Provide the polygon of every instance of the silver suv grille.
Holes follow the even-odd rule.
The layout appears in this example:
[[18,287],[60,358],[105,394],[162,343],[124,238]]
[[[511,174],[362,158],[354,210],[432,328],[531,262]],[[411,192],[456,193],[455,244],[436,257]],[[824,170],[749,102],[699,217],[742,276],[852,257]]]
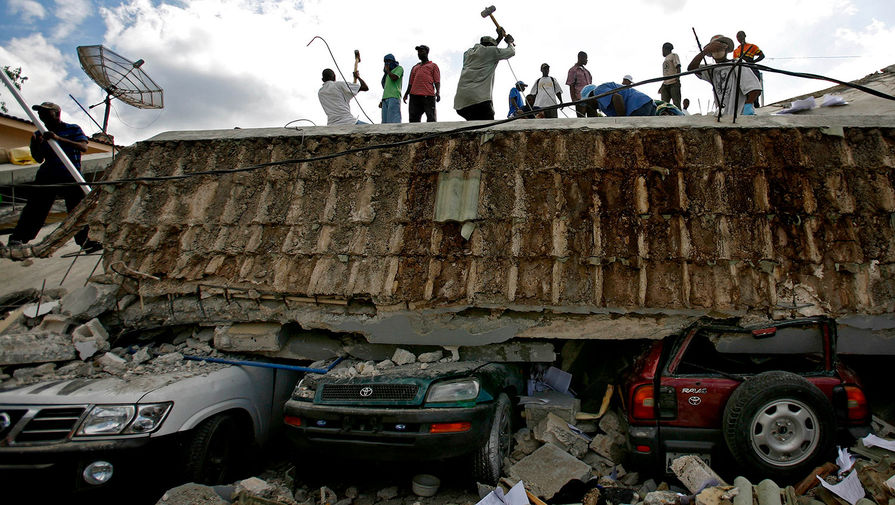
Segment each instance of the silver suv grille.
[[44,407],[10,407],[0,406],[0,425],[8,425],[0,431],[0,445],[6,446],[17,444],[45,443],[65,441],[77,426],[85,411],[86,406]]
[[414,400],[419,389],[419,386],[415,384],[384,384],[377,383],[373,384],[324,384],[321,395],[322,401],[343,400],[384,400],[405,401]]

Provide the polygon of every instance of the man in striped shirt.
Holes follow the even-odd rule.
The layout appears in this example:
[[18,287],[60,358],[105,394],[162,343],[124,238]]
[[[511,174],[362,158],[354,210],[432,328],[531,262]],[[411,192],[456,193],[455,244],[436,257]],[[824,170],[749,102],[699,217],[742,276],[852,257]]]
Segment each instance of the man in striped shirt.
[[[737,40],[740,44],[733,52],[733,57],[735,61],[742,56],[743,61],[750,63],[757,63],[761,61],[766,57],[758,46],[750,43],[746,43],[746,35],[744,31],[739,31],[736,36]],[[761,74],[757,69],[751,69],[761,84],[763,89],[763,82]],[[756,108],[760,106],[757,99],[754,104]]]

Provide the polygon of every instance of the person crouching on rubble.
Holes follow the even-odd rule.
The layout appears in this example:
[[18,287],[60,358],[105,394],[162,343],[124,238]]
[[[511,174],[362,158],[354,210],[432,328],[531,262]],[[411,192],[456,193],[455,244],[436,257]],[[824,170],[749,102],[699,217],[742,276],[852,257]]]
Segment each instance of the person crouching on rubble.
[[632,88],[618,89],[624,86],[611,82],[607,82],[597,86],[592,84],[584,87],[581,92],[581,98],[585,99],[619,89],[617,92],[586,102],[590,106],[598,108],[604,114],[610,117],[633,116],[656,116],[656,103],[648,96]]
[[[46,102],[32,106],[48,131],[43,134],[39,131],[34,132],[30,144],[31,156],[41,164],[22,212],[8,243],[9,247],[19,247],[35,238],[45,222],[55,200],[60,196],[64,198],[67,211],[70,214],[85,196],[82,187],[74,184],[57,187],[40,187],[43,186],[76,182],[73,177],[49,144],[49,140],[55,140],[75,168],[80,171],[81,154],[88,150],[88,138],[78,125],[61,122],[61,106],[50,102]],[[102,248],[99,242],[88,240],[88,227],[83,227],[75,236],[75,242],[86,252],[94,252]]]
[[[738,113],[747,115],[754,114],[753,104],[761,94],[761,84],[751,69],[747,67],[739,69],[733,65],[716,68],[706,69],[695,74],[698,78],[712,83],[722,115],[731,115],[736,107]],[[734,50],[734,44],[731,38],[720,35],[714,35],[702,51],[695,56],[688,66],[688,71],[693,71],[706,67],[700,63],[705,56],[712,56],[716,63],[722,63],[729,62],[727,55]]]

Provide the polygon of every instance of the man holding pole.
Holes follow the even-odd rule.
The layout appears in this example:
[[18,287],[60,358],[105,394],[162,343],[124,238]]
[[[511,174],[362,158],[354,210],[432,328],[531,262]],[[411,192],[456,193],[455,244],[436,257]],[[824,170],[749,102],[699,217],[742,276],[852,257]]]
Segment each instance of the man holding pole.
[[[43,133],[39,130],[33,134],[30,145],[32,157],[37,161],[42,163],[36,174],[35,180],[17,224],[9,240],[9,247],[21,246],[35,238],[46,219],[56,198],[62,196],[65,200],[67,210],[70,214],[86,194],[81,186],[73,184],[67,186],[45,187],[39,186],[74,183],[75,179],[51,147],[49,140],[55,141],[74,167],[80,172],[81,154],[87,151],[88,138],[78,125],[61,122],[61,108],[55,103],[45,102],[33,107],[47,131]],[[88,240],[88,228],[84,227],[75,236],[75,241],[86,252],[94,252],[102,248],[98,242]]]

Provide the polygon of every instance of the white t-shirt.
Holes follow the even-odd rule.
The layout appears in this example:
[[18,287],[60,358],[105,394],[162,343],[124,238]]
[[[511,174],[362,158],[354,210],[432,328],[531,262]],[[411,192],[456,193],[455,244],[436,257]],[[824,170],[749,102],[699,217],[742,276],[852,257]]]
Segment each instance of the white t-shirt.
[[360,84],[354,83],[347,83],[343,81],[325,81],[318,92],[318,97],[322,107],[327,115],[327,125],[356,124],[357,120],[350,110],[350,100],[359,92]]
[[[681,65],[679,57],[676,53],[669,53],[665,58],[663,62],[663,76],[667,76],[676,74],[680,72],[679,68]],[[663,81],[664,84],[675,84],[679,82],[679,77],[674,77]]]
[[[746,95],[752,91],[762,89],[762,85],[749,67],[743,67],[741,73],[734,66],[728,66],[697,72],[697,77],[703,80],[714,83],[718,98],[721,102],[722,115],[732,115],[735,100],[739,107],[738,116],[746,105]],[[734,96],[738,74],[740,79],[740,84],[737,96]]]
[[542,76],[535,82],[534,87],[536,94],[534,105],[539,107],[552,106],[560,103],[556,96],[560,89],[558,81],[554,78],[549,76],[545,77]]

